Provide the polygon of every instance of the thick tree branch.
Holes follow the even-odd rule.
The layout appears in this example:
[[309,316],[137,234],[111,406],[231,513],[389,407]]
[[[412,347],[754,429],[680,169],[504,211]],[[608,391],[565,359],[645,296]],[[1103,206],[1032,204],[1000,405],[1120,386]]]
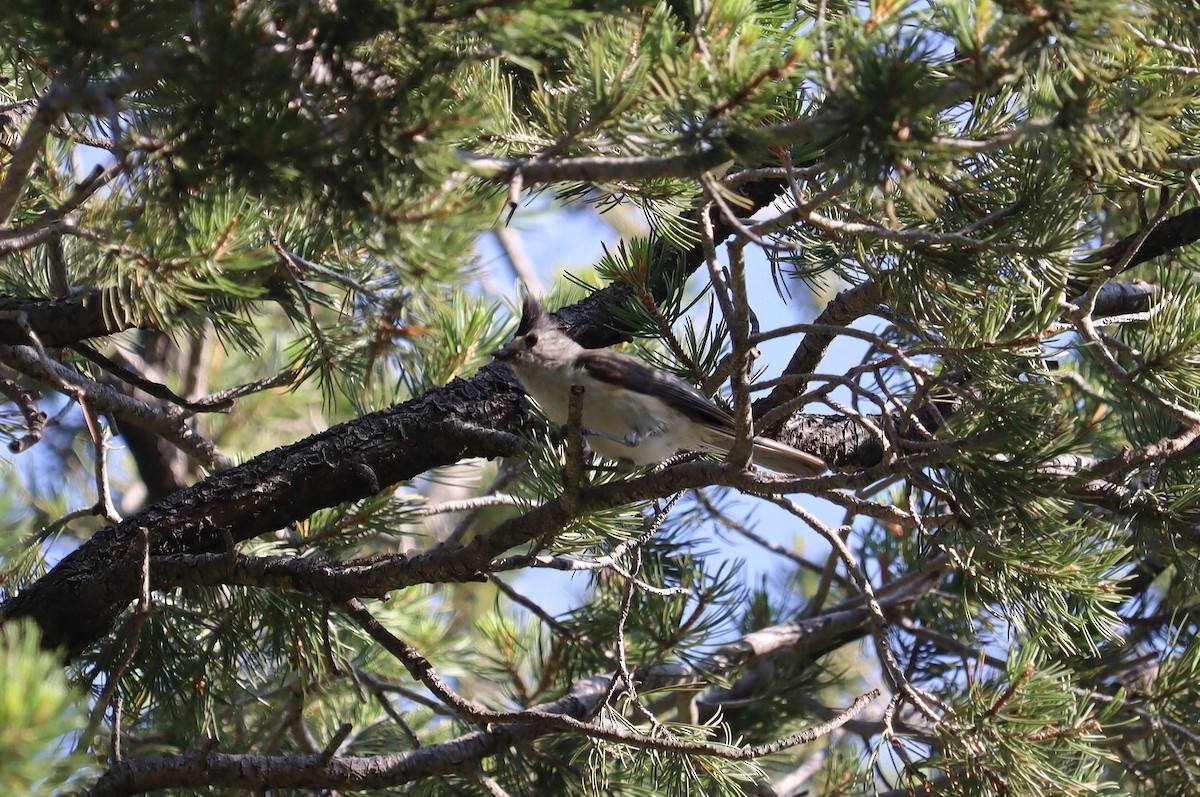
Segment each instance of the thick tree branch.
[[[241,584],[305,590],[335,598],[374,596],[418,583],[482,581],[489,561],[512,548],[551,533],[579,515],[646,500],[708,484],[726,484],[762,492],[794,491],[796,484],[765,477],[753,479],[715,463],[690,463],[638,478],[587,488],[568,501],[558,498],[499,525],[464,546],[443,546],[411,558],[395,557],[330,566],[299,560],[211,555],[235,544],[306,518],[319,509],[372,495],[389,485],[468,456],[510,456],[518,452],[525,419],[519,393],[502,369],[492,366],[470,380],[460,380],[406,404],[343,424],[294,444],[270,452],[170,496],[119,524],[102,529],[45,576],[4,605],[4,619],[32,615],[38,622],[48,645],[64,646],[72,656],[107,632],[117,615],[137,596],[137,568],[131,564],[143,528],[149,533],[156,564],[151,568],[156,587],[208,584]],[[868,472],[851,476],[830,476],[809,482],[829,487],[857,486],[861,481],[882,475]]]
[[108,631],[117,614],[136,596],[134,580],[126,566],[143,528],[149,532],[154,556],[209,553],[226,549],[228,539],[238,542],[283,527],[320,509],[375,494],[387,486],[468,456],[512,456],[520,450],[519,440],[513,433],[524,428],[526,418],[518,388],[505,368],[489,367],[471,380],[458,380],[408,403],[340,425],[288,446],[273,450],[168,497],[119,524],[102,529],[43,577],[3,606],[4,619],[30,615],[38,621],[48,645],[63,646],[73,655]]
[[[1172,251],[1192,244],[1200,240],[1200,207],[1192,207],[1158,223],[1146,238],[1141,241],[1133,255],[1125,265],[1123,270],[1127,270]],[[1102,250],[1099,256],[1105,263],[1116,263],[1122,260],[1141,235],[1138,231]]]
[[0,297],[0,345],[26,345],[32,343],[29,332],[33,332],[42,345],[50,347],[65,347],[85,339],[105,336],[133,328],[154,328],[152,323],[123,317],[114,292],[100,289],[94,289],[68,298],[22,298]]
[[[339,601],[360,597],[381,597],[390,591],[417,584],[477,581],[486,579],[493,559],[511,549],[552,534],[577,517],[666,496],[678,491],[712,485],[731,486],[748,484],[746,475],[712,462],[688,463],[635,478],[581,489],[565,494],[501,523],[464,546],[444,544],[422,554],[409,557],[397,554],[343,562],[326,562],[292,556],[254,557],[230,553],[220,553],[156,556],[151,562],[154,588],[230,585],[297,590]],[[133,576],[127,564],[115,577],[123,581]],[[756,490],[771,491],[771,483],[752,482]],[[792,490],[791,482],[783,482],[777,491]],[[234,534],[235,543],[245,538],[240,534]],[[846,477],[828,477],[827,481]]]

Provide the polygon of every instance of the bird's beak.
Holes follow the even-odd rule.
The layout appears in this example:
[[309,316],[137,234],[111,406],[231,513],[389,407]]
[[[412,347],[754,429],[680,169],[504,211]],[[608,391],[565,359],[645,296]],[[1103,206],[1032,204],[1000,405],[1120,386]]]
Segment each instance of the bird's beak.
[[492,352],[491,355],[495,360],[506,361],[512,359],[518,351],[511,341],[510,343],[503,347]]

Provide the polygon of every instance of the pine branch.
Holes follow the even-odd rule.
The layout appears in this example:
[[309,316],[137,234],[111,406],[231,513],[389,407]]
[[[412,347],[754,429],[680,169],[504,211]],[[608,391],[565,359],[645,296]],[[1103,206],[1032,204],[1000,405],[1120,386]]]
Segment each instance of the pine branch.
[[3,180],[0,184],[0,230],[8,226],[46,138],[60,115],[72,110],[81,109],[108,118],[117,115],[116,98],[152,85],[162,77],[163,64],[155,52],[142,53],[142,66],[138,71],[126,73],[109,80],[92,83],[73,83],[64,79],[55,80],[42,96],[9,163]]
[[468,171],[477,176],[507,182],[518,180],[524,185],[577,181],[599,184],[679,177],[694,177],[717,167],[730,160],[730,154],[714,148],[694,152],[686,152],[678,155],[633,157],[609,156],[564,158],[496,158],[463,153]]
[[512,456],[521,448],[513,432],[525,428],[525,416],[517,387],[505,371],[491,366],[469,381],[459,381],[402,405],[348,422],[296,443],[273,450],[168,497],[115,526],[102,529],[49,573],[5,604],[3,617],[34,616],[42,627],[48,644],[77,652],[103,634],[135,593],[122,566],[142,527],[150,531],[154,556],[208,553],[227,549],[223,533],[233,533],[235,543],[283,527],[320,509],[375,494],[384,487],[469,456]]
[[123,394],[97,382],[58,362],[31,346],[0,346],[0,362],[32,378],[52,386],[65,394],[78,398],[84,398],[97,410],[115,415],[122,420],[149,428],[173,443],[202,465],[212,470],[224,470],[232,464],[211,442],[194,431],[181,416]]
[[148,321],[118,317],[118,298],[113,290],[94,289],[66,298],[22,298],[0,297],[0,345],[19,345],[31,343],[30,330],[45,347],[64,347],[89,338],[102,337],[133,328],[149,329],[155,326]]
[[[64,646],[72,656],[103,634],[135,594],[127,576],[121,576],[121,563],[141,527],[151,529],[155,555],[212,553],[227,548],[220,529],[236,529],[235,542],[284,527],[321,509],[372,495],[387,486],[467,457],[512,456],[520,448],[515,436],[528,429],[521,391],[508,369],[492,365],[468,380],[460,380],[390,410],[368,415],[280,449],[267,452],[245,464],[168,497],[117,525],[103,529],[39,580],[2,606],[4,619],[31,615],[40,622],[47,645]],[[624,338],[614,327],[609,308],[621,302],[632,288],[616,284],[556,313],[572,335],[586,346],[609,346]],[[782,184],[765,180],[747,187],[753,201],[748,214],[774,200]],[[662,248],[663,260],[681,258],[692,271],[704,261],[699,246],[683,254]],[[475,579],[483,558],[452,568],[458,579]],[[652,287],[657,299],[665,293],[667,284],[659,279]],[[729,228],[718,222],[713,236],[728,237]],[[43,328],[59,330],[53,322]],[[28,341],[26,331],[17,340]]]
[[[192,754],[130,758],[111,768],[86,794],[92,797],[121,797],[155,790],[220,786],[254,789],[296,788],[310,790],[353,790],[390,788],[441,775],[461,775],[474,764],[510,748],[522,746],[537,738],[562,731],[561,726],[583,725],[582,718],[590,715],[606,691],[607,679],[597,678],[579,683],[566,697],[528,710],[539,721],[522,724],[496,724],[444,742],[401,753],[367,757],[326,755],[278,756],[214,753],[215,741]],[[738,758],[759,757],[822,737],[857,715],[878,693],[876,689],[863,695],[835,717],[775,743],[749,748],[730,748],[719,744],[686,746],[711,748],[717,752],[744,749],[750,754]],[[615,741],[629,741],[621,731],[611,730],[604,733]],[[649,740],[665,751],[674,748],[668,739]]]
[[[468,733],[447,742],[428,745],[412,751],[371,757],[337,756],[327,760],[320,754],[301,756],[279,756],[224,754],[212,752],[211,746],[191,754],[129,758],[105,773],[87,794],[93,797],[116,797],[166,789],[221,786],[249,789],[285,788],[354,790],[391,788],[438,775],[459,775],[484,759],[556,731],[552,724],[500,725]],[[547,716],[586,717],[604,693],[605,681],[583,682],[568,695],[532,709]]]
[[816,740],[849,721],[880,693],[873,689],[820,724],[768,743],[747,747],[648,736],[589,721],[609,691],[609,678],[595,677],[578,682],[564,698],[525,710],[506,712],[492,711],[459,696],[439,678],[428,661],[373,619],[360,604],[353,603],[347,609],[383,646],[401,658],[410,671],[468,719],[487,724],[486,730],[472,732],[451,741],[426,746],[410,752],[372,757],[339,756],[334,749],[308,756],[262,756],[213,753],[211,744],[194,754],[126,759],[112,766],[88,793],[96,797],[133,794],[154,790],[202,785],[217,785],[250,788],[360,789],[392,787],[444,774],[459,774],[472,762],[477,763],[508,748],[551,733],[579,732],[612,742],[656,750],[699,753],[737,760],[756,758]]
[[[821,454],[829,463],[840,465],[872,465],[877,461],[871,453],[871,444],[861,438],[861,445],[846,437],[856,433],[842,428],[836,416],[813,416],[788,418],[787,403],[802,393],[808,382],[806,376],[815,370],[835,336],[832,332],[811,332],[802,339],[772,393],[755,403],[756,413],[763,418],[764,428],[783,442],[814,452],[825,452],[840,443],[867,457],[863,459]],[[1148,233],[1136,233],[1105,249],[1102,256],[1106,264],[1121,264],[1121,271],[1200,240],[1200,208],[1192,208],[1160,222]],[[814,325],[845,326],[875,310],[886,298],[874,282],[869,280],[838,294],[814,321]],[[1099,318],[1145,310],[1152,288],[1144,283],[1106,283],[1098,289],[1092,305],[1093,316]],[[933,411],[920,413],[920,427],[931,430],[940,428],[943,416],[953,408],[944,404]],[[1129,249],[1139,238],[1143,239],[1131,255]],[[837,432],[828,434],[828,422],[837,427]],[[1077,290],[1083,290],[1085,282],[1071,285]],[[919,434],[912,440],[929,439]],[[859,436],[866,436],[865,430],[859,430]]]

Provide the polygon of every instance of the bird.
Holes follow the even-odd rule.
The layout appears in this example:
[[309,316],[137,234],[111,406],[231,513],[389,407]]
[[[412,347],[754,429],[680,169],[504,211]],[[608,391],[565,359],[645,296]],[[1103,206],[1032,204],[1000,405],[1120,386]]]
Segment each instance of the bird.
[[[572,385],[583,386],[581,431],[593,451],[620,464],[638,466],[657,465],[682,452],[708,452],[727,456],[736,439],[736,424],[732,415],[685,381],[669,373],[650,366],[629,355],[606,349],[586,349],[567,335],[534,297],[524,294],[521,320],[511,341],[491,355],[511,367],[526,392],[557,425],[567,426]],[[750,461],[775,472],[804,477],[819,475],[828,467],[820,458],[774,440],[755,436]]]

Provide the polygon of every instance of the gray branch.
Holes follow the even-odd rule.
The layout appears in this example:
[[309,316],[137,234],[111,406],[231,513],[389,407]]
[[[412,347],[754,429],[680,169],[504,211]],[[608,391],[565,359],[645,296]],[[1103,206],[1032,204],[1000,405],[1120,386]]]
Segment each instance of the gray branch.
[[[355,790],[389,788],[435,776],[462,774],[483,759],[559,730],[549,723],[497,725],[465,734],[449,741],[395,754],[372,756],[276,755],[226,754],[203,750],[191,754],[132,758],[110,768],[87,794],[91,797],[117,797],[164,789],[234,787],[247,790],[291,788]],[[587,717],[604,694],[608,679],[597,678],[579,683],[567,696],[535,708],[545,714],[578,718]]]

